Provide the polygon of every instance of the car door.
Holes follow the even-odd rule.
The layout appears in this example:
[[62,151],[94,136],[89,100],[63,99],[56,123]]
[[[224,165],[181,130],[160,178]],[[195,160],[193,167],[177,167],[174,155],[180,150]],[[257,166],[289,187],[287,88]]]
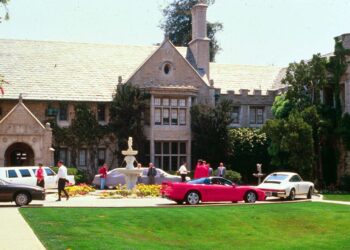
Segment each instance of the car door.
[[19,175],[15,169],[9,169],[6,171],[6,175],[7,179],[6,179],[8,182],[13,184],[18,183],[18,177]]
[[302,186],[301,183],[301,179],[299,175],[293,175],[290,179],[290,181],[289,181],[295,189],[296,193],[296,195],[303,194]]
[[56,180],[57,179],[56,174],[53,170],[48,167],[44,167],[44,176],[45,184],[45,188],[55,188],[57,187]]
[[211,187],[211,196],[212,201],[226,201],[230,200],[228,193],[231,193],[232,191],[232,185],[231,187],[225,186],[221,179],[222,178],[212,178],[211,181],[212,182]]
[[300,178],[301,179],[300,184],[300,190],[301,188],[300,192],[304,194],[307,194],[309,190],[310,186],[310,183],[305,181],[304,181]]
[[20,173],[19,179],[21,184],[24,184],[34,186],[36,185],[36,178],[34,174],[29,170],[31,169],[24,168],[20,168],[19,170],[18,168],[19,175]]

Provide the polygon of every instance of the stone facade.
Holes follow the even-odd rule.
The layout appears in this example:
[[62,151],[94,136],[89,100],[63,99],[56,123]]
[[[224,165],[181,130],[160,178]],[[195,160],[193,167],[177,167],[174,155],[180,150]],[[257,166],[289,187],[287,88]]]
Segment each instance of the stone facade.
[[0,122],[0,140],[1,144],[0,151],[0,166],[13,165],[9,162],[22,162],[26,165],[33,165],[38,163],[42,163],[46,165],[50,165],[53,163],[52,138],[52,131],[49,124],[43,125],[23,103],[21,99],[18,104],[10,111],[7,114]]

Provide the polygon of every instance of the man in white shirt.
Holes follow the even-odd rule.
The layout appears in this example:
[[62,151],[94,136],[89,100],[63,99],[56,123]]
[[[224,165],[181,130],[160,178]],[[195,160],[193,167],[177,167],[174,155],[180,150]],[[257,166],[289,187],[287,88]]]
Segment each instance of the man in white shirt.
[[191,171],[188,171],[186,167],[187,165],[187,164],[185,161],[180,167],[178,171],[182,179],[182,182],[185,182],[186,180],[186,175]]
[[69,199],[69,196],[66,190],[65,189],[65,185],[67,181],[68,183],[67,176],[67,168],[63,165],[63,161],[61,160],[59,160],[57,164],[58,168],[57,179],[58,177],[58,200],[56,201],[61,201],[61,192],[63,191],[65,195],[67,200]]

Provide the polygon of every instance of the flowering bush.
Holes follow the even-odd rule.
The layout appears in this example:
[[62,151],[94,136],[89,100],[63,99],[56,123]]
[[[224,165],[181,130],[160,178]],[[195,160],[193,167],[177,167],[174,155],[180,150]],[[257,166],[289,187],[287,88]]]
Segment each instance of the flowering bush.
[[132,190],[128,190],[126,186],[124,185],[120,185],[116,186],[116,190],[112,191],[104,191],[100,193],[100,198],[128,198],[149,197],[156,197],[160,196],[160,191],[161,185],[152,185],[138,184]]
[[136,195],[140,197],[148,197],[146,196],[156,197],[160,196],[160,191],[161,185],[152,185],[138,184],[136,187]]
[[95,189],[88,185],[83,183],[83,184],[68,186],[65,188],[68,193],[70,196],[85,195],[91,192],[94,192],[95,190]]

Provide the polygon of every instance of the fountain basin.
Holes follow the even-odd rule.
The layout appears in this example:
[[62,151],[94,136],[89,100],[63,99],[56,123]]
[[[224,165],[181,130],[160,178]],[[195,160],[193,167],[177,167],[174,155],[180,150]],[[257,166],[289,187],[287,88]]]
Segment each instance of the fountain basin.
[[127,189],[131,190],[132,189],[135,187],[137,181],[137,177],[141,174],[143,170],[142,169],[138,169],[134,168],[134,169],[121,168],[117,168],[117,171],[125,175],[125,178]]

